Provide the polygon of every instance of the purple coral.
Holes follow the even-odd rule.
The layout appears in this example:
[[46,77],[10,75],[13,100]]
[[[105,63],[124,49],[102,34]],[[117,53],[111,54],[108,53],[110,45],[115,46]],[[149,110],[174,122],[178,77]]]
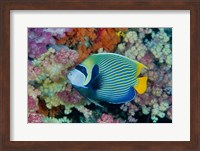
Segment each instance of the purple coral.
[[53,37],[56,37],[54,38],[58,39],[62,38],[66,36],[65,33],[68,32],[72,31],[72,28],[48,28],[43,31],[45,31],[51,33]]
[[52,39],[51,34],[52,33],[46,32],[45,33],[44,28],[29,28],[28,31],[28,56],[31,58],[36,58],[41,57],[39,56],[47,51],[46,46],[47,44],[51,43],[55,43],[55,40]]
[[41,55],[42,54],[46,52],[47,50],[46,46],[49,44],[54,44],[56,43],[55,38],[63,38],[61,37],[65,36],[65,32],[67,32],[71,30],[68,28],[29,28],[28,31],[28,56],[31,58],[39,58]]

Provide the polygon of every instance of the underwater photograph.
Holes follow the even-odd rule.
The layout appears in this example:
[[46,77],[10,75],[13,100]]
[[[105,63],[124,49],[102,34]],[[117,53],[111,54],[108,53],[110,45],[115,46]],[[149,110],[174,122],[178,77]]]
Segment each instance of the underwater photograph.
[[27,55],[28,65],[28,112],[28,123],[172,123],[172,28],[27,28],[28,51]]

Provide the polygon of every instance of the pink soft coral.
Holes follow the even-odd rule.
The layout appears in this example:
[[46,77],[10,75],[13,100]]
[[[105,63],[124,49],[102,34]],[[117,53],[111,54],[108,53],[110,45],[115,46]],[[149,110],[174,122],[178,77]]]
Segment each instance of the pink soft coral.
[[41,69],[38,67],[34,67],[31,62],[28,62],[28,79],[31,80],[36,80],[34,79],[38,77],[37,76],[41,74]]
[[28,123],[42,123],[42,121],[43,115],[36,113],[29,113],[28,118]]
[[112,115],[103,113],[101,117],[102,118],[100,118],[96,121],[99,123],[119,123],[119,121],[118,120],[114,120],[114,119]]
[[30,96],[28,96],[28,111],[30,112],[34,112],[38,110],[39,108],[37,104],[36,100],[35,100]]
[[76,62],[78,58],[78,54],[75,50],[71,50],[71,49],[66,50],[62,48],[60,51],[56,52],[56,54],[54,60],[56,63],[64,64],[69,63],[73,65],[74,65],[74,62]]
[[57,93],[61,100],[63,100],[65,102],[78,103],[83,97],[74,89],[68,88],[71,86],[67,86],[66,90],[64,91],[59,92]]

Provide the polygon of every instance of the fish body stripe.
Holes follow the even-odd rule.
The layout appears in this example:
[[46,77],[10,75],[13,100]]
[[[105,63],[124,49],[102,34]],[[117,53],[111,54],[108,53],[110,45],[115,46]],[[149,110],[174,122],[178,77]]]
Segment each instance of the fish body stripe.
[[110,89],[117,88],[117,89],[121,88],[122,89],[128,86],[134,86],[138,83],[135,81],[133,81],[131,80],[126,82],[122,81],[115,82],[111,83],[113,82],[107,83],[109,82],[102,81],[103,87],[105,89]]
[[108,74],[103,72],[101,75],[104,75],[108,77],[103,77],[104,80],[108,80],[107,79],[110,81],[113,80],[113,82],[116,81],[120,80],[121,81],[123,80],[121,79],[126,80],[130,79],[134,81],[134,79],[135,79],[137,78],[133,77],[131,73],[125,73],[127,72],[123,73],[118,74],[120,73],[118,73],[114,74],[116,73],[110,74],[112,73]]
[[98,99],[102,100],[106,100],[107,102],[114,103],[122,103],[133,100],[136,94],[134,89],[133,88],[129,88],[129,89],[124,92],[125,93],[116,94],[111,92],[108,94],[103,94],[105,93],[99,94],[98,92]]
[[110,86],[106,86],[102,89],[97,90],[97,93],[103,93],[108,94],[112,93],[122,95],[119,93],[123,93],[127,91],[130,87],[130,85],[129,85],[122,87],[123,86],[118,87],[116,86],[112,87]]
[[107,76],[115,74],[131,74],[134,78],[136,75],[136,71],[137,73],[136,69],[133,68],[133,66],[125,64],[126,63],[122,63],[114,62],[115,63],[110,62],[110,65],[107,61],[107,64],[101,64],[101,63],[99,64],[100,72],[100,73],[102,72],[107,74]]
[[141,65],[136,61],[134,61],[123,56],[117,54],[107,53],[102,53],[100,54],[95,54],[88,57],[83,65],[87,68],[90,76],[87,77],[86,83],[89,83],[89,80],[92,80],[93,70],[93,66],[96,65],[98,66],[98,70],[97,74],[99,75],[99,78],[95,79],[99,81],[95,81],[94,85],[99,83],[100,86],[98,88],[92,87],[95,91],[95,95],[89,96],[95,100],[111,102],[112,103],[121,103],[125,102],[130,101],[135,97],[136,93],[134,86],[138,83],[138,79],[137,77],[140,70]]
[[[104,78],[104,77],[101,79],[105,81],[102,82],[110,83],[121,82],[119,81],[127,83],[128,81],[132,81],[135,82],[136,80],[136,78],[131,77],[133,78],[131,78],[127,76],[126,78],[126,76],[124,77],[117,76],[115,77],[109,76]],[[124,80],[126,81],[123,81]]]
[[132,73],[122,72],[123,73],[118,73],[114,74],[113,72],[113,75],[111,71],[109,75],[107,72],[103,72],[102,75],[102,82],[105,84],[112,84],[112,85],[117,83],[119,84],[128,83],[132,81],[132,84],[135,84],[137,80],[136,77],[133,76]]
[[101,79],[103,84],[102,89],[96,91],[99,96],[109,96],[115,98],[117,98],[127,93],[128,89],[136,83],[136,76],[135,78],[136,72],[136,68],[134,68],[134,66],[133,62],[129,61],[128,64],[124,60],[117,56],[118,57],[117,61],[116,58],[108,57],[100,58],[99,63],[96,64],[99,66],[99,71],[101,75],[102,73],[102,79]]
[[127,88],[128,87],[132,86],[132,83],[125,85],[116,85],[118,84],[112,85],[104,85],[104,87],[100,88],[106,91],[110,91],[114,90],[118,91],[116,90],[123,90]]
[[[100,73],[101,73],[107,76],[112,76],[112,77],[114,76],[118,78],[122,78],[125,77],[125,76],[134,78],[136,74],[136,70],[135,72],[133,69],[125,67],[124,68],[119,66],[115,68],[113,67],[109,67],[111,68],[107,67],[101,66],[99,67],[100,69]],[[117,77],[118,76],[120,77]]]
[[116,60],[110,60],[108,59],[102,62],[100,61],[99,65],[105,67],[107,67],[111,65],[114,67],[121,66],[123,66],[131,68],[133,70],[134,69],[138,69],[135,67],[137,66],[133,64],[133,62],[127,64],[126,62],[125,64],[123,60],[119,61],[121,60],[114,61]]
[[128,85],[123,87],[119,86],[121,87],[117,86],[109,87],[104,87],[103,89],[99,89],[96,91],[103,92],[113,92],[113,93],[117,92],[115,93],[120,92],[124,92],[122,91],[126,90],[130,88],[130,85]]
[[106,97],[119,98],[127,94],[127,91],[126,93],[122,93],[117,95],[118,94],[108,93],[110,94],[102,93],[97,93],[98,97],[103,98],[101,97]]
[[132,72],[136,72],[136,70],[129,66],[125,65],[112,64],[110,65],[104,65],[106,66],[102,65],[99,65],[99,66],[102,70],[103,71],[115,70],[116,71],[122,71],[126,70]]
[[132,76],[135,76],[136,72],[136,71],[133,70],[126,67],[115,67],[117,68],[112,67],[111,68],[103,70],[104,71],[100,71],[108,74],[112,73],[113,75],[114,73],[117,74],[123,74],[121,73],[126,74],[124,73],[128,74],[132,74]]
[[129,59],[122,56],[117,55],[103,54],[105,55],[101,55],[101,57],[99,59],[100,64],[106,63],[105,62],[105,60],[107,64],[109,62],[118,63],[116,64],[121,63],[127,62],[125,63],[131,66],[131,67],[136,68],[137,66],[137,61],[134,61]]
[[128,89],[126,90],[124,90],[120,92],[116,91],[113,90],[109,92],[110,91],[100,91],[102,90],[97,91],[97,94],[102,95],[106,95],[104,96],[110,95],[121,96],[125,94],[126,94]]
[[126,93],[119,93],[121,94],[117,93],[119,94],[113,93],[111,93],[107,94],[109,93],[104,93],[98,92],[97,95],[100,96],[109,96],[116,97],[120,97],[124,95],[126,95],[127,92],[126,90]]

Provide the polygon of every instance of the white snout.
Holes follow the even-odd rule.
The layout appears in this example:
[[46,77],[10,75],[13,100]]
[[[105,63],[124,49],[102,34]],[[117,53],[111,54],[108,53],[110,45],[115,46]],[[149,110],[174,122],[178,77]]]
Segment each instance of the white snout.
[[78,70],[76,69],[71,70],[68,74],[67,77],[71,83],[71,84],[77,86],[81,86],[79,87],[83,86],[84,81],[85,83],[86,78],[84,74]]

